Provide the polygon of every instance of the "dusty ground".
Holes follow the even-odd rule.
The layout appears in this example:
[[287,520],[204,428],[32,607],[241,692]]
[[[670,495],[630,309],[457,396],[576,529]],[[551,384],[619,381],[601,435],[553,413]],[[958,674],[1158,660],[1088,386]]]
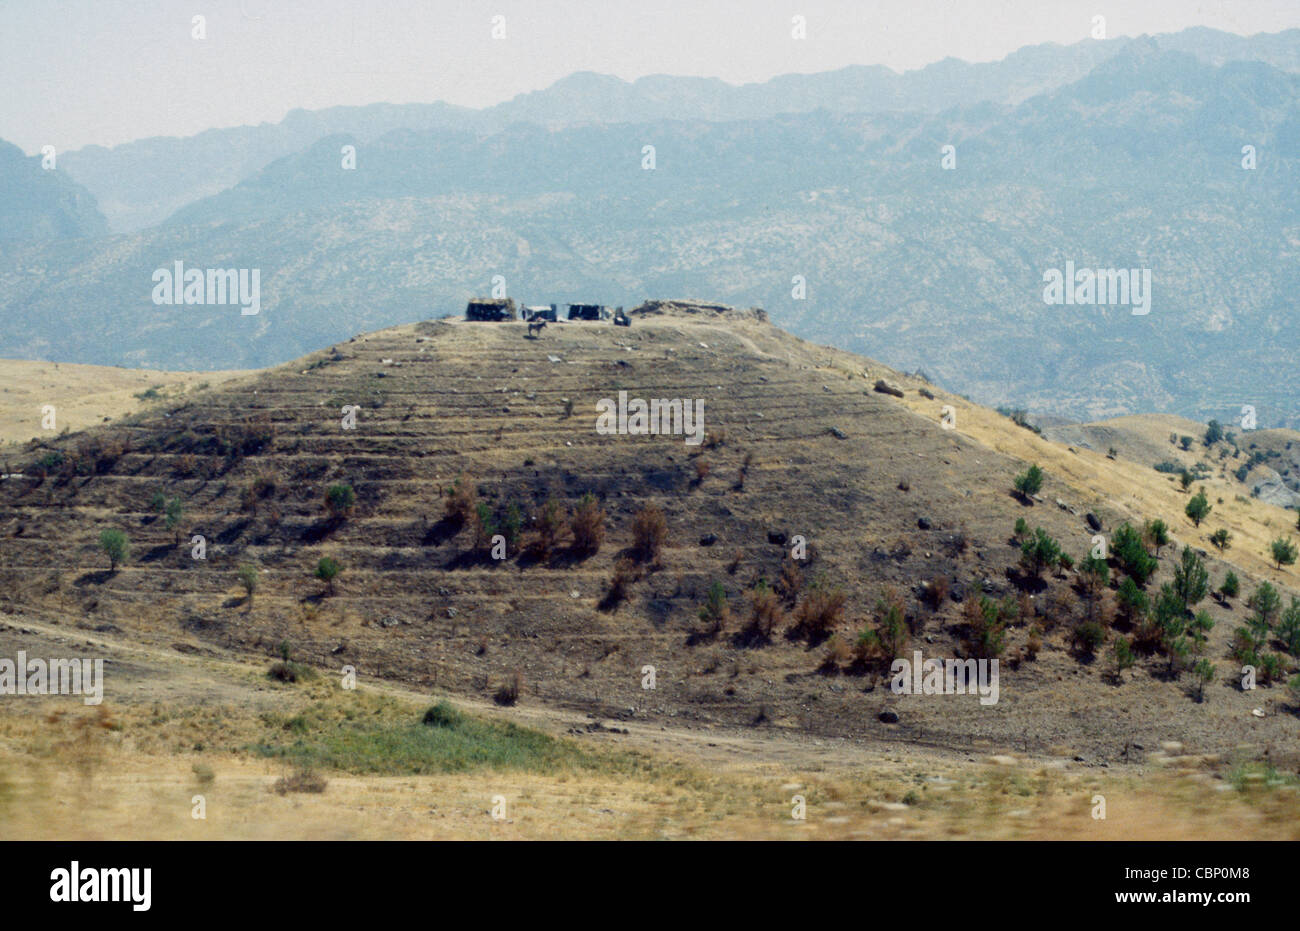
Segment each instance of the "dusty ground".
[[[279,794],[273,788],[289,766],[234,747],[257,732],[263,715],[285,716],[314,699],[341,702],[380,694],[416,715],[432,698],[379,683],[349,694],[323,681],[312,687],[273,685],[259,668],[228,658],[144,649],[95,634],[36,627],[12,617],[0,631],[0,651],[9,656],[17,642],[37,654],[103,655],[109,659],[109,691],[100,711],[71,698],[6,698],[0,716],[0,837],[47,839],[515,839],[742,838],[767,839],[1142,839],[1243,838],[1300,839],[1300,798],[1295,780],[1278,776],[1247,747],[1232,761],[1196,753],[1190,748],[1157,749],[1146,764],[1097,767],[1062,758],[999,754],[965,758],[904,747],[869,748],[850,741],[605,721],[600,731],[585,717],[529,703],[508,710],[459,699],[469,713],[545,731],[593,756],[594,767],[537,772],[484,769],[435,775],[380,775],[328,772],[324,792]],[[805,818],[794,819],[796,795],[805,799]],[[1097,819],[1099,795],[1104,797],[1105,817]]]

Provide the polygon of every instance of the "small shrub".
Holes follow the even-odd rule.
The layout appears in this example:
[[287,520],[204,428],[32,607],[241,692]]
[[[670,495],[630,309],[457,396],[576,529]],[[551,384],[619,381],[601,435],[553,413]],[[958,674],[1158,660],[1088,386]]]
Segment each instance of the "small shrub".
[[1025,472],[1016,476],[1014,480],[1014,489],[1021,497],[1027,500],[1038,494],[1043,484],[1044,472],[1035,464],[1029,467]]
[[129,558],[130,546],[126,535],[121,529],[112,528],[101,531],[99,538],[99,545],[110,560],[110,571],[115,572],[119,564],[124,562]]
[[472,484],[463,472],[445,492],[444,511],[444,520],[457,527],[465,525],[475,513],[476,496]]
[[328,487],[325,496],[325,505],[332,518],[338,520],[348,517],[355,505],[355,492],[349,484],[335,484]]
[[516,704],[520,696],[522,688],[522,677],[520,672],[516,670],[507,681],[501,684],[493,695],[494,703],[505,706],[512,706]]
[[778,598],[764,580],[760,579],[750,595],[750,619],[748,632],[750,640],[765,643],[770,641],[774,632],[783,621],[784,615]]
[[328,785],[327,780],[308,768],[299,768],[290,775],[282,777],[275,782],[274,789],[278,795],[283,795],[290,793],[323,793]]
[[328,591],[331,597],[334,593],[334,579],[342,572],[342,566],[340,562],[330,557],[321,557],[315,571],[315,577],[326,582]]
[[463,715],[452,705],[446,701],[441,701],[426,711],[422,719],[422,723],[428,726],[448,728],[456,728],[463,723]]
[[1295,563],[1297,559],[1297,546],[1291,538],[1283,538],[1279,537],[1271,542],[1270,548],[1272,557],[1276,564],[1277,569],[1281,569],[1285,565],[1289,566]]
[[663,513],[656,505],[647,504],[634,517],[633,528],[634,550],[640,559],[647,562],[657,562],[667,534],[667,524]]
[[573,539],[573,550],[584,555],[591,555],[597,553],[604,539],[604,522],[605,514],[592,494],[588,493],[583,496],[574,512],[570,522],[570,528]]
[[567,521],[567,517],[560,503],[552,499],[547,501],[538,513],[534,521],[534,535],[530,548],[537,558],[542,559],[548,558],[558,542],[560,534]]
[[259,575],[257,567],[249,563],[245,563],[240,565],[237,571],[237,575],[240,583],[246,591],[246,597],[250,605],[258,585],[259,579]]
[[1205,519],[1213,509],[1208,500],[1203,489],[1189,500],[1185,508],[1185,513],[1193,522],[1195,526],[1199,527],[1200,522]]
[[705,603],[700,607],[699,614],[700,620],[704,623],[707,631],[716,635],[724,629],[730,616],[730,611],[725,590],[721,583],[715,581],[710,587]]
[[823,579],[819,579],[814,585],[810,586],[804,597],[799,603],[795,613],[795,629],[814,642],[819,642],[827,637],[842,619],[843,609],[847,601],[847,596],[841,589],[828,587]]

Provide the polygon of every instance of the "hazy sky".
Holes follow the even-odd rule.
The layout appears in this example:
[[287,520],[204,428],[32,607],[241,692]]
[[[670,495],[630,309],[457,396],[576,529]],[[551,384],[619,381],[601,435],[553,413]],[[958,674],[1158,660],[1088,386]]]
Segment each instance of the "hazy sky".
[[[719,77],[733,83],[760,81],[781,73],[825,71],[851,64],[883,64],[901,72],[950,56],[972,61],[995,60],[1022,46],[1049,41],[1067,44],[1088,38],[1094,15],[1105,15],[1107,37],[1176,31],[1197,24],[1246,35],[1300,26],[1298,0],[743,0],[195,0],[0,0],[0,137],[34,154],[45,143],[67,150],[91,143],[113,144],[153,135],[190,135],[209,128],[280,120],[289,109],[351,104],[445,101],[479,108],[543,87],[574,71],[591,70],[631,79],[653,73]],[[791,39],[791,20],[796,15],[807,17],[807,40]],[[206,16],[206,39],[192,38],[192,18]],[[506,38],[492,38],[493,16],[504,16]]]

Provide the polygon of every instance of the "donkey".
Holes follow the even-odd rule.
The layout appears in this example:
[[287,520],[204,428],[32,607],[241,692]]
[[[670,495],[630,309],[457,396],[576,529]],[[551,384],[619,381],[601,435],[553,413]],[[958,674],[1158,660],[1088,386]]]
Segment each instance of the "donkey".
[[547,321],[543,319],[541,320],[533,320],[528,322],[528,336],[535,338],[534,333],[540,333],[547,325]]

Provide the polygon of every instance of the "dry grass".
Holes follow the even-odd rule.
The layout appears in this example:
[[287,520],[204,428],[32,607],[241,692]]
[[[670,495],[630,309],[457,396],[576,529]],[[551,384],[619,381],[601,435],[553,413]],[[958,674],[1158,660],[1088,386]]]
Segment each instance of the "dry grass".
[[[18,360],[0,360],[0,446],[25,442],[31,438],[48,439],[67,428],[74,432],[103,423],[107,417],[115,420],[155,402],[149,398],[137,398],[135,394],[147,394],[152,388],[160,397],[174,399],[193,392],[204,383],[214,387],[249,373],[238,371],[202,372],[170,372],[101,366]],[[55,431],[42,430],[42,406],[49,404],[56,407]]]

